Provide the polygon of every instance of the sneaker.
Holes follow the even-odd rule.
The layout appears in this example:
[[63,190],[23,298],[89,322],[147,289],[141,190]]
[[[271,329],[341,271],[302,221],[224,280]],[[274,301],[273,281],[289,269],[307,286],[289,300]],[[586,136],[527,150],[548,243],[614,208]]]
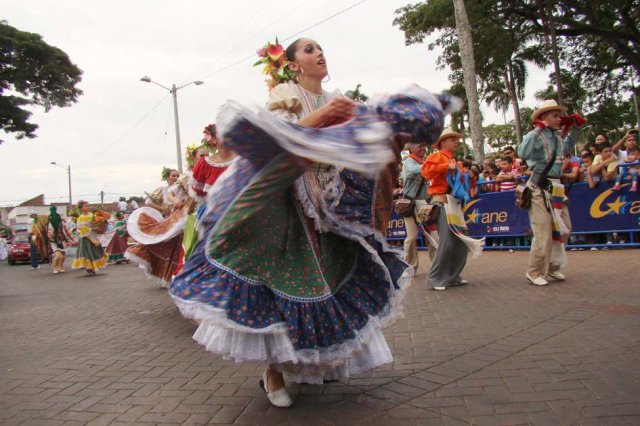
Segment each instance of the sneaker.
[[525,276],[530,283],[537,286],[543,286],[548,285],[548,282],[541,276],[536,277],[535,279],[531,277],[527,272],[525,275]]
[[33,270],[41,269],[43,267],[39,265],[35,267],[31,267],[32,271]]
[[463,286],[468,284],[469,282],[468,280],[464,279],[459,279],[458,281],[450,283],[450,286]]
[[547,277],[557,281],[562,281],[566,280],[566,278],[564,274],[563,274],[559,271],[552,271],[554,272],[549,272],[547,273]]
[[593,251],[598,251],[598,248],[596,247],[591,247],[590,250]]
[[53,274],[57,274],[61,271],[56,270],[55,271],[54,269]]
[[442,291],[446,290],[446,287],[441,285],[437,286],[432,287],[433,290],[438,291]]

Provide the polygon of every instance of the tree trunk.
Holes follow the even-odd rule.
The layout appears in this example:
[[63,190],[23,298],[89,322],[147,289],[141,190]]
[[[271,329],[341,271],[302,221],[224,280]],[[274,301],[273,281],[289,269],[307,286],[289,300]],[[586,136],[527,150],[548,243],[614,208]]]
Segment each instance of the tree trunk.
[[508,73],[506,77],[507,83],[507,88],[509,96],[513,109],[514,113],[515,129],[517,140],[517,146],[521,143],[523,134],[522,127],[521,118],[520,120],[519,104],[515,88],[515,84],[512,66],[510,61],[508,64]]
[[557,95],[558,95],[557,103],[561,105],[564,105],[564,96],[562,84],[560,64],[559,61],[559,54],[557,44],[556,31],[553,10],[553,1],[547,0],[546,3],[547,20],[551,41],[552,57],[554,65]]
[[470,133],[476,161],[480,163],[484,160],[484,143],[482,135],[481,118],[477,85],[477,79],[475,69],[475,64],[471,32],[464,2],[464,0],[453,0],[455,11],[456,28],[463,71],[465,91],[468,99]]

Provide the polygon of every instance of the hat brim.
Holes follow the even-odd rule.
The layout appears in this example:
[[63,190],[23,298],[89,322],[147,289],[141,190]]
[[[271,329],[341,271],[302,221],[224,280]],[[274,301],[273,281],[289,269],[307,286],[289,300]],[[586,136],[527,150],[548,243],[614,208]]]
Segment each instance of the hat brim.
[[462,138],[464,136],[460,133],[454,132],[445,132],[447,133],[443,133],[437,140],[435,144],[435,145],[439,147],[441,142],[442,141],[447,138],[454,137]]
[[567,107],[558,105],[559,106],[552,106],[541,108],[537,110],[536,109],[532,115],[531,121],[535,121],[541,115],[547,112],[553,111],[556,110],[560,111],[562,113],[567,111],[568,109]]

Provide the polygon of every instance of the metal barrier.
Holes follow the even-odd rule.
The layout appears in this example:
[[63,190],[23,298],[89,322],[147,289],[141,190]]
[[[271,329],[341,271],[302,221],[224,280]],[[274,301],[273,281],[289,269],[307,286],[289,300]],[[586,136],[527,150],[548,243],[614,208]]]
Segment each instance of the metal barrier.
[[[621,190],[617,191],[613,189],[613,182],[601,182],[596,188],[590,189],[586,183],[575,183],[568,188],[569,208],[573,229],[568,245],[570,249],[596,248],[623,248],[640,247],[640,192],[630,192],[630,183],[623,183]],[[487,241],[486,250],[529,250],[531,234],[528,212],[515,207],[515,196],[514,191],[481,193],[478,197],[466,204],[463,208],[470,236],[485,237]],[[394,215],[389,224],[387,235],[389,241],[404,240],[406,233],[404,229],[404,218]],[[640,166],[640,162],[620,164],[619,167]],[[419,247],[425,249],[424,238],[419,235]],[[617,233],[618,241],[612,238]]]

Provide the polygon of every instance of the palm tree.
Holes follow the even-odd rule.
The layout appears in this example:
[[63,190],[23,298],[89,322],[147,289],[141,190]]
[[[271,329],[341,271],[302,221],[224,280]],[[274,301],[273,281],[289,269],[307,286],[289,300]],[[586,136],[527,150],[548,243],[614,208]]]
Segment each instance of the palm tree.
[[472,142],[476,160],[481,163],[484,159],[484,142],[482,136],[481,116],[479,104],[479,100],[472,35],[466,10],[464,0],[453,0],[455,12],[456,30],[458,37],[458,42],[463,72],[464,83],[468,101],[469,115],[469,123]]

